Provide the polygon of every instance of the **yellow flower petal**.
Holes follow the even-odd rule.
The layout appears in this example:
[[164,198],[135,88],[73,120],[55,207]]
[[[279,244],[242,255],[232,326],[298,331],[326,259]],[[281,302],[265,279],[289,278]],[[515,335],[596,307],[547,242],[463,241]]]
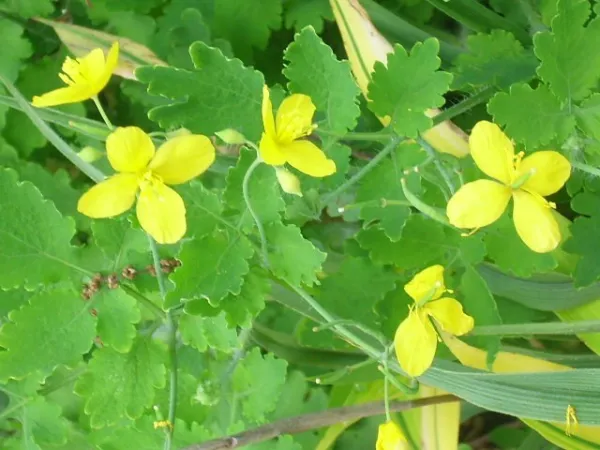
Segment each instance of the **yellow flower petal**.
[[34,96],[32,100],[32,105],[35,107],[50,107],[65,104],[81,102],[90,98],[94,95],[84,86],[70,86],[51,91],[40,96]]
[[275,121],[273,113],[273,108],[272,103],[270,99],[270,95],[269,88],[265,85],[263,88],[262,113],[263,126],[266,134],[270,136],[274,139],[276,135],[275,125]]
[[278,181],[283,191],[289,194],[296,195],[302,197],[303,195],[301,189],[300,180],[294,174],[282,167],[275,167],[276,175]]
[[447,207],[447,215],[451,224],[460,228],[479,228],[490,224],[497,220],[503,213],[510,199],[511,189],[494,181],[486,180],[478,180],[462,186],[449,201]]
[[186,231],[186,212],[184,203],[179,194],[164,184],[164,183],[153,180],[143,184],[138,200],[137,207],[137,216],[141,226],[147,232],[160,244],[170,244],[175,243],[183,237]]
[[402,431],[397,424],[392,421],[387,422],[379,425],[378,430],[378,435],[376,445],[376,450],[403,450],[406,439]]
[[90,189],[79,199],[77,208],[80,213],[92,218],[106,218],[116,216],[126,211],[133,205],[138,188],[138,177],[133,174],[117,174],[97,184]]
[[116,40],[111,47],[106,57],[106,60],[102,69],[103,70],[98,72],[94,80],[94,84],[96,92],[96,94],[103,90],[108,83],[118,63],[119,49],[119,45]]
[[136,173],[145,169],[155,153],[155,148],[151,138],[141,129],[134,126],[118,128],[109,135],[106,142],[107,156],[112,167],[118,172]]
[[414,377],[421,375],[430,367],[436,352],[437,342],[437,334],[427,315],[419,309],[412,309],[405,320],[399,326],[396,331],[394,342],[396,356],[402,368],[409,376]]
[[512,176],[514,172],[514,148],[510,140],[497,125],[486,121],[479,121],[473,129],[469,138],[469,145],[473,159],[482,172],[491,177],[505,184],[510,184]]
[[302,137],[309,135],[313,131],[312,122],[313,116],[316,109],[309,96],[302,94],[293,94],[283,100],[277,111],[276,122],[276,126],[277,140],[282,144],[291,142]]
[[521,187],[521,189],[531,191],[543,196],[551,195],[561,189],[571,175],[571,166],[569,161],[560,153],[553,151],[539,151],[523,159],[520,163],[517,178],[522,176],[528,173],[532,174]]
[[555,249],[559,244],[561,240],[561,236],[558,224],[553,215],[552,209],[546,200],[541,197],[522,190],[517,190],[513,193],[514,203],[514,210],[513,217],[517,232],[525,244],[534,252],[543,253],[549,252]]
[[307,140],[298,140],[288,144],[282,149],[287,162],[293,167],[306,174],[313,177],[324,177],[333,174],[336,170],[336,166],[334,161],[329,159],[321,149],[311,142]]
[[423,300],[429,295],[431,299],[437,299],[445,292],[444,277],[444,267],[440,265],[435,265],[425,269],[414,276],[412,280],[403,287],[405,291],[417,304]]
[[148,167],[155,174],[161,177],[164,183],[169,184],[180,184],[200,175],[208,169],[215,159],[215,149],[212,143],[208,137],[201,135],[184,135],[170,139],[159,148]]
[[265,132],[263,134],[259,144],[259,149],[261,158],[266,164],[276,166],[281,166],[286,162],[286,158],[280,147],[276,141],[274,140],[274,136]]
[[473,329],[474,321],[472,317],[464,313],[462,306],[458,301],[452,298],[445,297],[428,303],[422,308],[426,313],[433,317],[442,328],[445,331],[458,336],[468,333]]

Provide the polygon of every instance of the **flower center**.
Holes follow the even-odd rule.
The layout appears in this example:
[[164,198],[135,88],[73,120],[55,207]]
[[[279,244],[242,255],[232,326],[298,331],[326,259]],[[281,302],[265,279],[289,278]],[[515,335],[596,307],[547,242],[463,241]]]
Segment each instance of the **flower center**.
[[280,122],[284,125],[277,129],[277,137],[279,141],[288,143],[306,136],[310,135],[316,126],[312,125],[306,126],[302,118],[296,115],[291,116],[284,116]]
[[157,185],[164,184],[162,178],[154,173],[153,171],[147,170],[140,175],[138,183],[139,183],[140,190],[145,190],[149,189],[156,190]]

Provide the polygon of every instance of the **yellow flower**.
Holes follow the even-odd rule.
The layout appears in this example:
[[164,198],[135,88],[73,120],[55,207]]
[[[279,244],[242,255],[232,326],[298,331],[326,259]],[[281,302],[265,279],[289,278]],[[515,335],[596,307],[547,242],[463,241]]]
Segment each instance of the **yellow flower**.
[[136,213],[140,224],[157,242],[163,244],[174,243],[183,237],[186,231],[185,205],[179,194],[167,186],[184,183],[204,172],[215,160],[215,148],[206,136],[198,135],[184,135],[168,140],[156,152],[152,139],[144,131],[137,127],[119,128],[108,136],[106,146],[108,160],[117,173],[88,190],[78,201],[78,211],[92,218],[106,218],[118,215],[128,210],[135,202],[138,193]]
[[438,337],[437,332],[430,319],[431,318],[445,331],[454,335],[462,335],[469,332],[474,326],[473,318],[463,312],[462,306],[456,299],[441,296],[447,291],[444,284],[444,268],[440,265],[434,265],[420,272],[404,287],[405,292],[416,302],[410,309],[408,317],[399,325],[395,335],[394,343],[397,358],[403,370],[410,376],[415,377],[421,375],[430,367],[436,352]]
[[324,177],[335,173],[336,169],[335,162],[327,158],[324,152],[311,142],[302,138],[311,134],[313,130],[312,119],[316,108],[308,96],[301,94],[294,94],[284,99],[274,117],[268,89],[265,85],[263,91],[262,115],[264,130],[259,146],[261,159],[267,164],[274,166],[281,166],[287,163],[301,172],[313,177]]
[[557,247],[561,239],[559,228],[552,211],[555,205],[543,198],[558,191],[567,181],[571,172],[571,165],[563,155],[554,151],[540,151],[523,158],[522,152],[515,156],[513,144],[497,125],[486,121],[479,121],[473,129],[469,141],[472,157],[480,170],[499,182],[483,179],[468,183],[461,187],[450,200],[447,206],[447,213],[450,223],[456,227],[476,229],[491,224],[501,216],[512,197],[514,201],[513,219],[519,236],[529,248],[538,253],[550,252]]
[[378,430],[378,435],[376,445],[376,450],[404,450],[404,445],[407,441],[402,431],[397,424],[392,421],[387,422],[379,425]]
[[79,102],[95,97],[107,84],[117,64],[119,49],[118,42],[114,42],[106,57],[100,48],[93,50],[85,56],[81,58],[73,59],[68,56],[62,66],[63,73],[58,74],[61,79],[67,86],[47,93],[40,96],[34,96],[32,102],[33,106],[38,107],[46,107]]

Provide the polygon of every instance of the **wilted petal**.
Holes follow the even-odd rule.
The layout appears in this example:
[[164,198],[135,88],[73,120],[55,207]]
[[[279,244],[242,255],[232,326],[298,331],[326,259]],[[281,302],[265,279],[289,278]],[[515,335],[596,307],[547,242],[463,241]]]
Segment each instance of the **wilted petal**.
[[376,445],[376,450],[401,450],[404,448],[403,444],[407,441],[402,431],[396,423],[392,421],[387,422],[379,425],[378,430],[378,435]]
[[311,142],[307,140],[298,140],[288,144],[283,148],[283,152],[288,163],[301,172],[313,177],[324,177],[335,173],[336,169],[335,162],[327,157],[321,149]]
[[428,296],[432,299],[439,298],[445,290],[444,279],[444,267],[440,265],[435,265],[425,269],[414,276],[412,280],[403,287],[405,291],[417,304]]
[[491,177],[505,184],[510,184],[514,169],[514,147],[510,140],[497,125],[487,121],[479,121],[473,129],[469,138],[469,145],[473,159],[482,172]]
[[435,319],[443,329],[445,331],[458,336],[468,333],[473,329],[474,321],[472,317],[464,313],[462,306],[456,299],[446,297],[427,303],[423,308],[424,311]]
[[118,128],[108,136],[106,143],[107,156],[112,167],[119,172],[136,173],[145,169],[155,153],[155,148],[151,138],[141,129],[134,126]]
[[427,315],[418,309],[413,309],[405,320],[399,326],[396,331],[394,342],[395,350],[397,358],[402,368],[409,376],[414,377],[421,375],[430,367],[436,352],[437,344],[437,334]]
[[104,218],[116,216],[126,211],[133,205],[138,188],[138,177],[133,174],[117,174],[91,187],[79,200],[77,208],[80,213],[92,218]]
[[316,109],[309,96],[302,94],[293,94],[283,100],[277,111],[276,124],[277,140],[282,143],[288,143],[292,141],[308,135],[312,132],[312,121],[315,110]]
[[547,196],[559,191],[571,175],[571,166],[569,161],[560,153],[553,151],[539,151],[523,159],[520,164],[516,179],[528,173],[531,175],[521,187],[523,189],[532,191],[542,196]]
[[162,178],[163,182],[167,184],[180,184],[188,181],[206,171],[215,160],[215,149],[212,143],[208,137],[201,135],[184,135],[170,139],[161,146],[148,166],[149,169]]
[[451,224],[459,228],[479,228],[490,224],[496,221],[503,213],[510,199],[511,189],[505,186],[490,180],[478,180],[462,186],[449,201],[447,207],[447,215]]
[[183,237],[186,231],[186,212],[184,202],[178,193],[164,184],[159,182],[149,182],[143,186],[138,199],[137,208],[137,215],[139,222],[143,229],[147,232],[160,244],[170,244],[175,243]]
[[558,224],[553,215],[552,207],[541,197],[532,194],[522,190],[517,190],[513,193],[514,203],[514,210],[513,217],[517,232],[520,237],[527,246],[532,250],[539,253],[545,253],[554,250],[559,244],[561,240],[561,236]]

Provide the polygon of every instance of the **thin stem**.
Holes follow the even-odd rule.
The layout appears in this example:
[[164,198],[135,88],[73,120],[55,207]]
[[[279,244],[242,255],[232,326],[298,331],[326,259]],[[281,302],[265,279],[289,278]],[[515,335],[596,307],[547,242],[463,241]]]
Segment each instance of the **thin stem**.
[[[339,423],[355,421],[362,418],[380,415],[385,412],[385,402],[373,402],[355,405],[329,409],[321,412],[311,413],[283,419],[249,430],[237,434],[216,439],[199,444],[194,444],[182,449],[185,450],[223,450],[243,447],[255,443],[267,441],[281,435],[302,433],[310,430],[328,427]],[[432,397],[422,398],[406,401],[392,401],[389,405],[390,411],[397,412],[438,404],[460,401],[458,397],[451,395],[441,395]]]
[[57,149],[60,152],[80,170],[91,179],[96,182],[102,181],[105,177],[103,173],[95,167],[81,159],[62,138],[43,121],[38,114],[12,83],[0,76],[0,80],[15,99],[22,110],[39,130]]
[[129,286],[121,283],[120,287],[127,293],[132,297],[133,297],[146,307],[158,318],[165,319],[166,317],[165,311],[160,308],[153,302],[145,296],[136,290]]
[[408,207],[412,206],[410,202],[402,200],[391,200],[384,198],[377,200],[372,200],[350,204],[348,204],[342,207],[338,208],[338,212],[343,212],[349,210],[360,208],[371,207],[378,207],[385,208],[389,206],[404,206]]
[[388,345],[385,336],[373,330],[371,330],[363,324],[347,319],[337,319],[337,320],[330,322],[325,323],[312,329],[313,332],[317,332],[332,328],[338,325],[347,325],[355,328],[379,341],[384,346]]
[[407,199],[412,206],[420,212],[444,225],[453,229],[459,230],[449,223],[448,220],[442,211],[425,203],[409,190],[406,182],[405,178],[401,178],[401,186],[404,194]]
[[449,173],[438,158],[438,155],[433,147],[425,140],[419,135],[416,140],[419,144],[433,160],[434,164],[441,175],[443,179],[452,196],[455,192],[455,187]]
[[567,323],[563,322],[535,323],[515,324],[479,326],[477,326],[468,334],[480,336],[520,336],[543,335],[570,335],[600,332],[600,320],[587,320]]
[[390,404],[389,389],[389,378],[387,374],[389,372],[388,367],[389,349],[386,349],[384,356],[383,364],[386,374],[384,374],[384,403],[386,419],[387,423],[391,421],[390,407],[389,402]]
[[385,158],[392,152],[403,139],[402,137],[394,136],[382,150],[353,176],[334,191],[323,198],[322,204],[326,205],[328,204],[342,193],[362,179],[363,177],[373,169]]
[[254,171],[262,162],[258,152],[257,151],[257,156],[253,163],[249,167],[244,176],[242,186],[242,194],[248,210],[250,213],[257,227],[260,236],[261,244],[261,251],[265,267],[269,268],[269,262],[267,248],[267,242],[265,232],[262,224],[258,215],[252,206],[249,191],[249,183],[251,175]]
[[[171,450],[173,441],[177,401],[178,380],[177,375],[177,324],[174,317],[172,308],[166,313],[169,356],[170,368],[169,395],[169,407],[167,419],[169,425],[166,429],[165,436],[164,450]],[[154,239],[148,234],[148,238],[161,297],[164,302],[166,295],[166,288],[163,274],[160,262],[160,257],[157,245]]]
[[590,174],[595,176],[599,176],[600,178],[600,169],[596,168],[584,163],[576,161],[571,161],[571,163],[572,167]]
[[107,126],[109,130],[113,130],[115,128],[110,120],[97,96],[95,96],[91,98],[94,102],[102,118]]
[[445,121],[450,120],[459,115],[486,101],[490,98],[497,92],[497,88],[493,87],[488,87],[445,110],[433,118],[433,127]]
[[394,135],[389,131],[385,131],[375,132],[349,132],[344,134],[340,134],[323,129],[317,128],[316,133],[320,135],[328,136],[333,137],[339,140],[352,141],[357,141],[386,142],[390,140]]

